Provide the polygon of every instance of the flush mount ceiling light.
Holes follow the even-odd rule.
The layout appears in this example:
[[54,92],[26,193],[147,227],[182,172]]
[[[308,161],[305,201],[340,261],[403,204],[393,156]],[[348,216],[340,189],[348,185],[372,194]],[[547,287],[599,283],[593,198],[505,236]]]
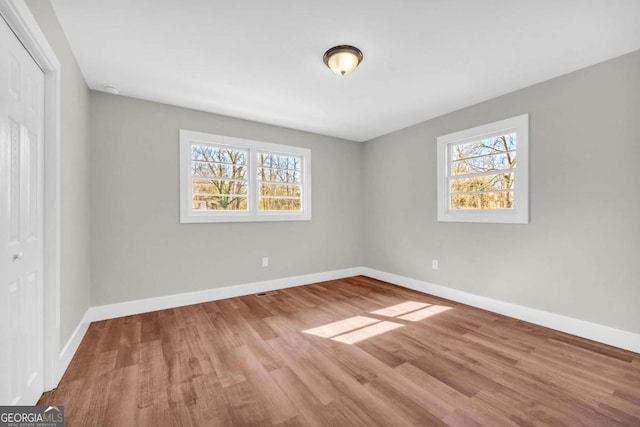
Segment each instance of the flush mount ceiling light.
[[108,85],[107,85],[103,87],[103,90],[108,93],[115,95],[117,95],[121,92],[120,91],[117,87]]
[[345,75],[350,73],[355,70],[358,65],[363,61],[363,53],[358,48],[348,45],[341,45],[333,47],[325,52],[323,59],[325,64],[335,73],[341,75]]

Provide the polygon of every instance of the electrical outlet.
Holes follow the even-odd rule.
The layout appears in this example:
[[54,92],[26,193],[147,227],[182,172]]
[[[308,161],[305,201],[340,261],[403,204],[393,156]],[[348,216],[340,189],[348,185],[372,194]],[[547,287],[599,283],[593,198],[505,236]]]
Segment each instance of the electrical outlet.
[[268,267],[269,265],[269,258],[267,257],[262,257],[262,267]]
[[439,266],[438,261],[437,259],[433,259],[432,262],[432,269],[434,270],[438,270]]

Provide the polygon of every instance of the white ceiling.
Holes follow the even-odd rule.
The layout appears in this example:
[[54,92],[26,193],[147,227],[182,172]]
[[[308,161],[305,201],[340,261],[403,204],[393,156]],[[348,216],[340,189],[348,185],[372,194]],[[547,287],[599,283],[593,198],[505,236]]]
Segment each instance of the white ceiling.
[[[633,51],[640,49],[640,0],[305,0],[51,0],[55,10],[86,79],[91,89],[103,90],[105,85],[117,86],[123,95],[186,107],[338,137],[362,141]],[[352,75],[336,76],[321,62],[324,51],[338,44],[352,44],[363,50],[364,61]]]

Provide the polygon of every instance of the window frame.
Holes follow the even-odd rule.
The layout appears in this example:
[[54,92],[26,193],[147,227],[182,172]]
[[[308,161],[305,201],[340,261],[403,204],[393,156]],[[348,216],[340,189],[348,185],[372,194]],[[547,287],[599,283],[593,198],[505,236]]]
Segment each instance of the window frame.
[[[179,155],[180,169],[180,223],[254,222],[271,221],[302,221],[311,220],[311,150],[306,148],[285,145],[188,130],[180,129]],[[192,206],[192,200],[193,194],[191,168],[192,163],[191,152],[191,145],[227,146],[248,151],[247,168],[248,181],[247,194],[247,211],[193,211]],[[258,163],[257,156],[259,152],[284,156],[302,157],[301,211],[258,211],[259,190],[257,172]]]
[[[521,115],[452,133],[437,137],[437,222],[444,222],[509,223],[520,224],[529,224],[529,114]],[[450,209],[451,194],[449,180],[452,175],[450,170],[451,160],[451,148],[457,145],[477,141],[488,138],[503,135],[516,132],[516,141],[517,165],[513,170],[514,176],[514,207],[509,209]]]

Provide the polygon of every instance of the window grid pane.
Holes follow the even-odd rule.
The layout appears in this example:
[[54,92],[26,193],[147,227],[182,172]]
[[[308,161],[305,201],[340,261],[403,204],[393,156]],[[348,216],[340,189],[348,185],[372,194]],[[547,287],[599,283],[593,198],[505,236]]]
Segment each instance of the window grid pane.
[[516,151],[516,133],[507,134],[470,142],[450,145],[450,153],[449,176],[450,208],[454,210],[463,209],[512,209],[515,205],[515,176],[514,172],[500,173],[515,169],[517,164]]
[[297,198],[296,199],[278,198],[260,198],[258,207],[260,211],[301,211],[302,207],[301,204],[301,199]]
[[468,178],[454,178],[450,179],[450,192],[453,194],[459,193],[476,192],[497,191],[502,190],[514,190],[515,176],[513,173],[503,173],[501,174],[487,175]]
[[195,211],[247,211],[247,198],[240,196],[230,196],[208,195],[194,195],[193,200],[193,205],[192,209]]
[[258,205],[258,211],[302,211],[303,184],[302,177],[302,157],[294,156],[279,155],[263,152],[257,152],[257,159]]
[[512,191],[497,191],[495,192],[467,193],[461,194],[452,194],[450,200],[452,208],[457,210],[474,209],[511,209],[514,207],[515,199],[515,193]]
[[247,173],[249,153],[247,149],[225,146],[191,144],[191,151],[192,211],[246,211],[248,207],[248,178]]

